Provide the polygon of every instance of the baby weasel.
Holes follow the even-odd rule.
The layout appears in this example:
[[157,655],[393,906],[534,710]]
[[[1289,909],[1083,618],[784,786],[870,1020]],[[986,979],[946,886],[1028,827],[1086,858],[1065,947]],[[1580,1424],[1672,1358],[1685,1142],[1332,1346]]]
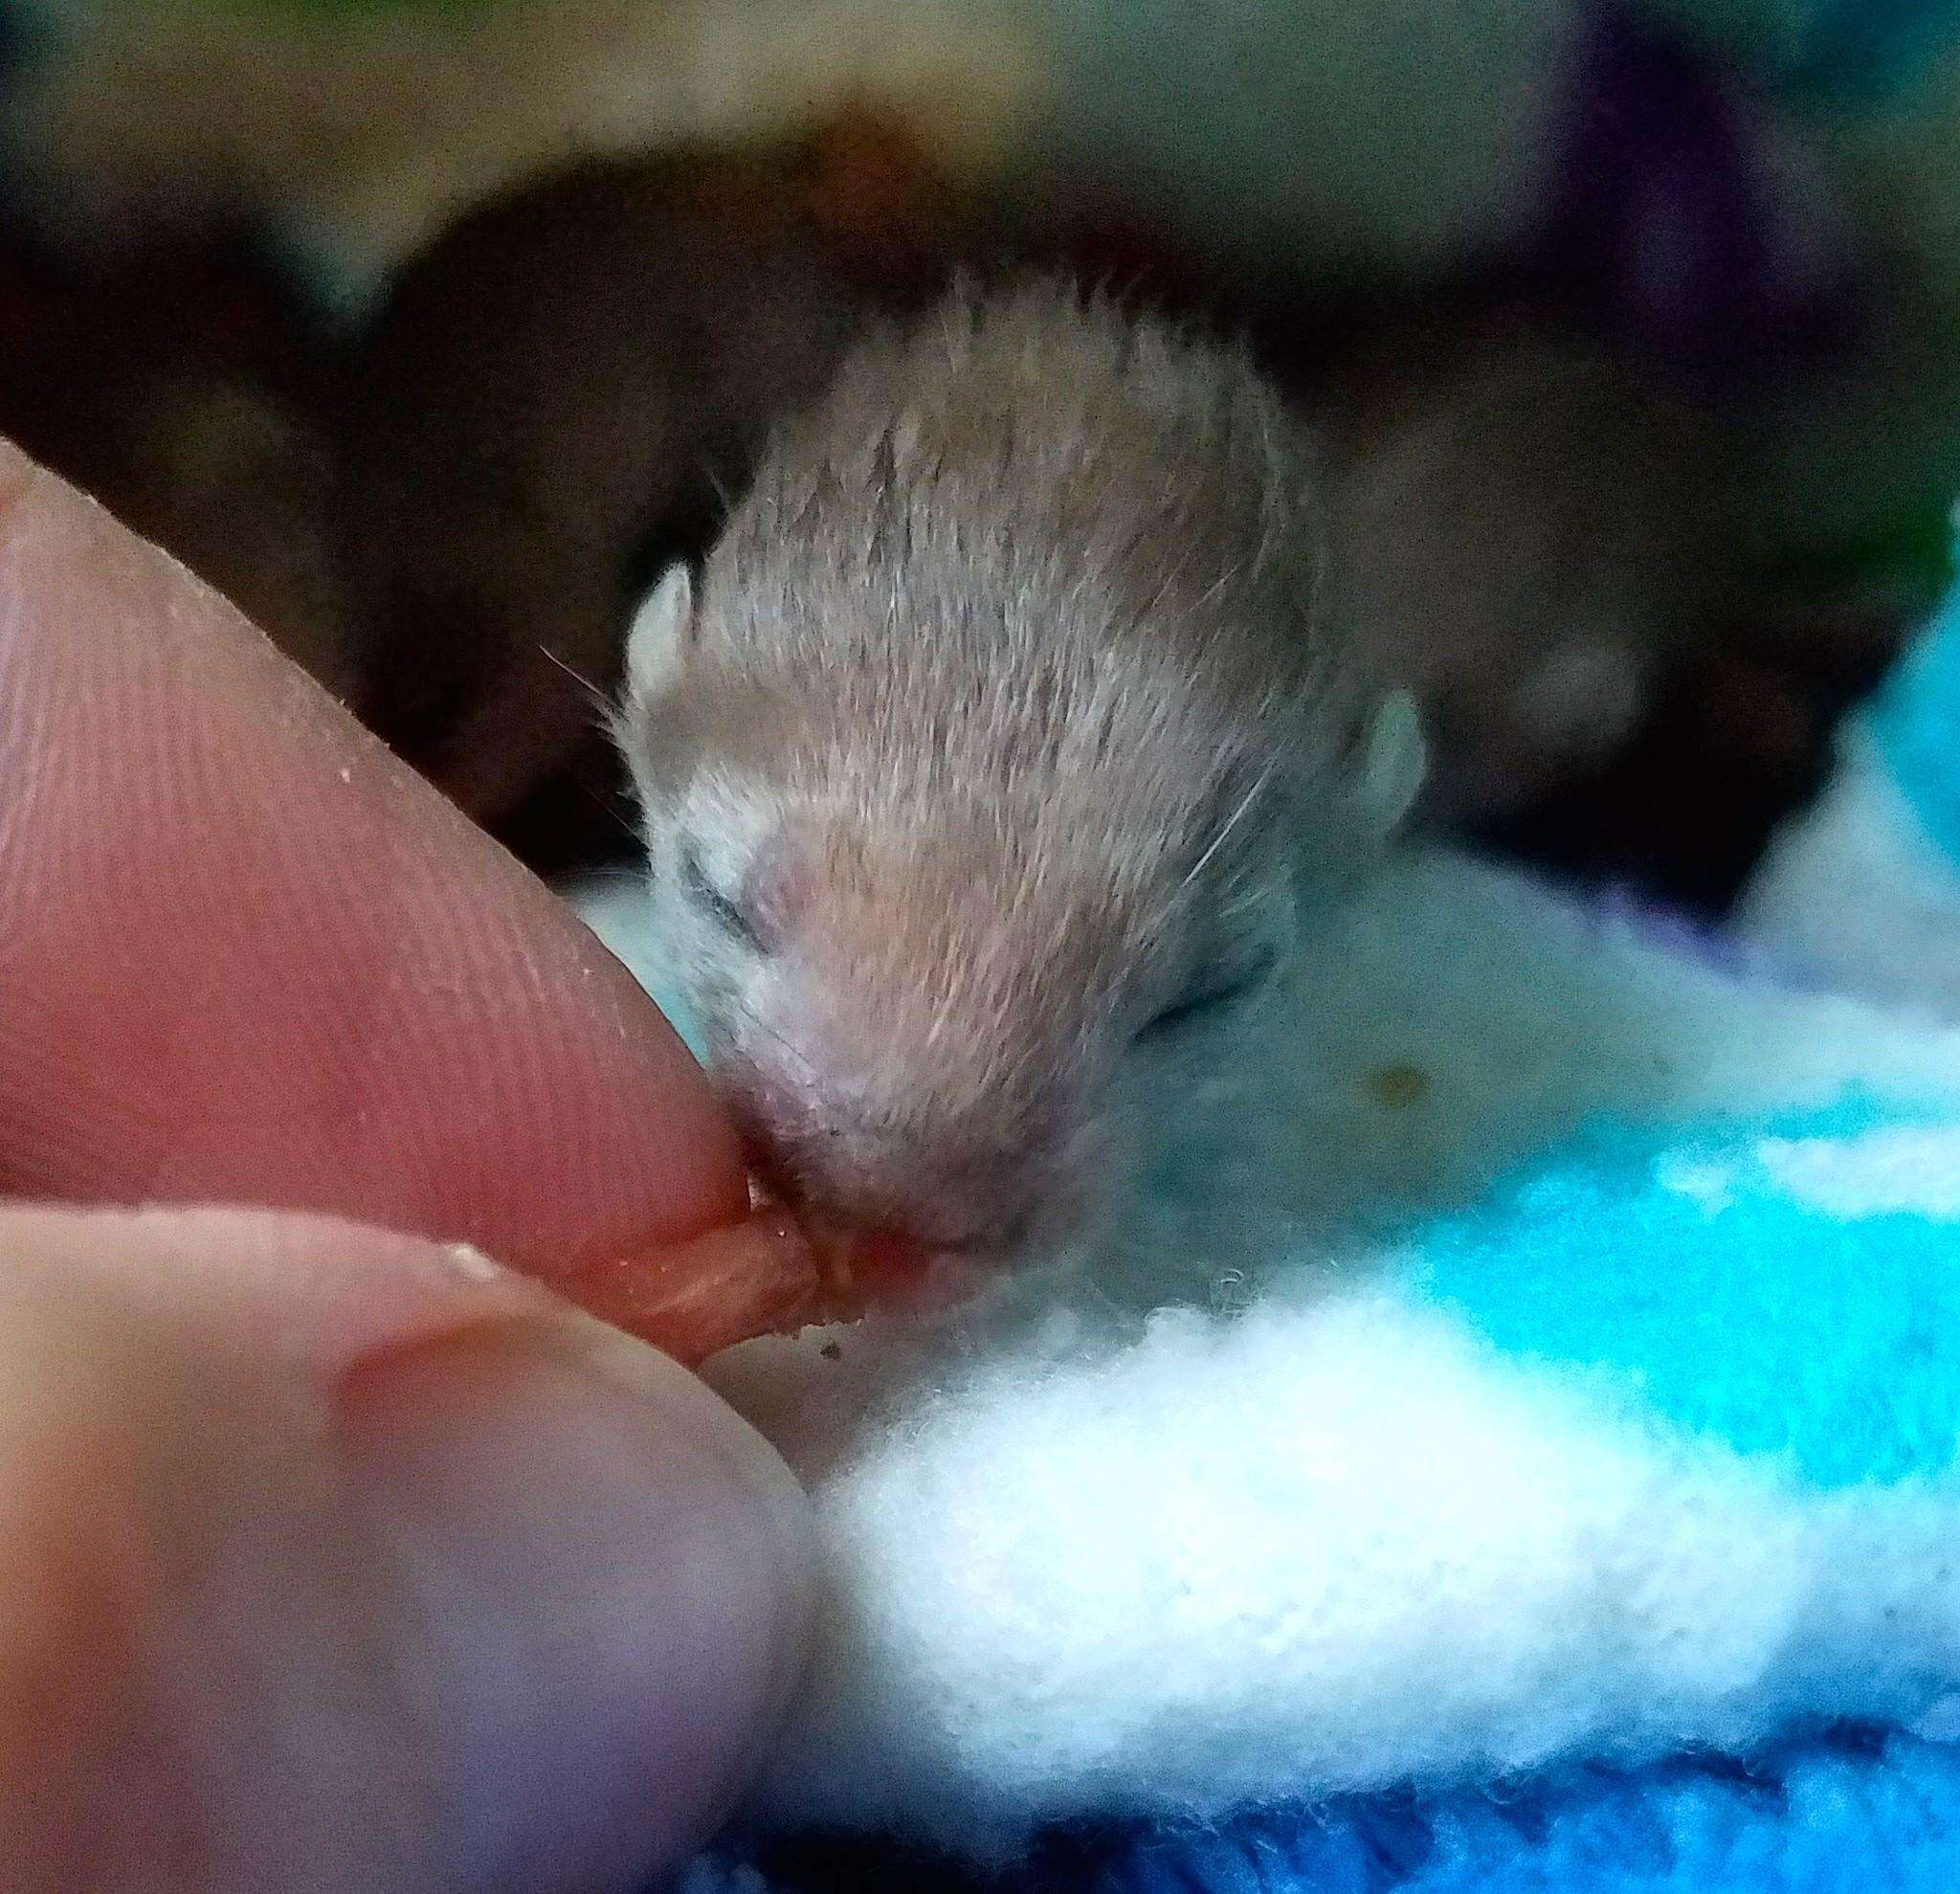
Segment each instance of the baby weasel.
[[1323,910],[1382,852],[1419,788],[1423,756],[1411,700],[1380,687],[1347,639],[1325,562],[1314,445],[1239,352],[1041,279],[987,294],[965,288],[921,322],[882,328],[850,356],[826,396],[782,428],[700,573],[670,568],[635,615],[616,728],[642,798],[657,933],[764,1178],[817,1226],[863,1232],[858,1257],[956,1256],[982,1265],[1049,1251],[1091,1228],[1134,1172],[1147,1136],[1175,1119]]

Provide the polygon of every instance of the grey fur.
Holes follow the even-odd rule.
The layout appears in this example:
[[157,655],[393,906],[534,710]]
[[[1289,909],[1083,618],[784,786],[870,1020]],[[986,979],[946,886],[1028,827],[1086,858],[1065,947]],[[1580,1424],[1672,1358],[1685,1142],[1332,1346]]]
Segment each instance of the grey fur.
[[659,923],[726,1091],[781,1183],[825,1211],[999,1256],[1053,1240],[1089,1218],[1129,1169],[1141,1119],[1165,1115],[1217,1059],[1246,1009],[1230,1005],[1137,1042],[1162,1010],[1258,976],[1295,949],[1315,908],[1379,848],[1400,816],[1408,771],[1382,768],[1378,689],[1348,657],[1322,550],[1319,471],[1311,445],[1241,354],[1041,279],[989,296],[963,290],[923,323],[880,334],[849,359],[826,400],[784,428],[688,600],[638,627],[619,731],[641,789]]

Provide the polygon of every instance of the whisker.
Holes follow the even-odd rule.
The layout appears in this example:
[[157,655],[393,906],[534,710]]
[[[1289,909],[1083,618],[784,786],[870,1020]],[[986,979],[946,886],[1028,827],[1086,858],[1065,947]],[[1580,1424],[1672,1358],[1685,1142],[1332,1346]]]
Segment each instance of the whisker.
[[[596,808],[638,847],[644,839],[638,827],[621,810],[614,799],[603,794],[590,785],[581,784],[581,791],[588,801]],[[638,874],[637,869],[621,871],[628,874]]]
[[1234,811],[1182,881],[1181,889],[1188,890],[1201,876],[1239,825],[1250,813],[1277,772],[1277,766],[1270,766],[1260,771]]
[[609,715],[613,707],[612,698],[590,679],[586,677],[541,641],[537,647],[548,660],[562,671],[590,698],[595,705]]

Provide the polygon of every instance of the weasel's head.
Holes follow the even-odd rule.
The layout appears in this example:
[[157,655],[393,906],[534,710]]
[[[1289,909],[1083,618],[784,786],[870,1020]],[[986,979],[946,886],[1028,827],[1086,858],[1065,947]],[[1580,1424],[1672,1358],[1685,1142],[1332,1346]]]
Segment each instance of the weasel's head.
[[[1297,719],[1248,710],[1080,642],[1054,640],[1055,656],[991,676],[928,638],[831,642],[815,662],[798,658],[794,640],[735,635],[677,568],[640,608],[617,730],[641,791],[657,928],[721,1092],[746,1136],[759,1175],[818,1227],[860,1233],[879,1251],[994,1265],[1059,1250],[1093,1227],[1133,1170],[1132,1152],[1222,1071],[1353,851],[1302,844],[1325,814],[1327,779],[1289,747]],[[1369,754],[1348,757],[1344,797],[1399,809],[1414,792],[1406,699],[1372,723]],[[1351,795],[1357,764],[1373,771],[1366,797]]]

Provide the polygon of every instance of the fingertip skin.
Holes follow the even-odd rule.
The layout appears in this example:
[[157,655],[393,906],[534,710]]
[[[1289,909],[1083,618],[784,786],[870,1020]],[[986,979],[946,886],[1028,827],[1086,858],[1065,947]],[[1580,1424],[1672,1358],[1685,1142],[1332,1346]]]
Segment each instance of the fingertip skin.
[[[739,1144],[694,1061],[650,1000],[557,900],[284,660],[226,603],[57,479],[0,445],[0,1195],[115,1203],[230,1201],[334,1213],[445,1240],[463,1240],[573,1292],[603,1275],[616,1302],[623,1274],[643,1265],[672,1288],[683,1247],[747,1215],[748,1192]],[[759,1241],[709,1247],[726,1306],[716,1331],[776,1320],[788,1252]],[[700,1352],[698,1298],[678,1351]],[[649,1292],[635,1326],[661,1342]]]

